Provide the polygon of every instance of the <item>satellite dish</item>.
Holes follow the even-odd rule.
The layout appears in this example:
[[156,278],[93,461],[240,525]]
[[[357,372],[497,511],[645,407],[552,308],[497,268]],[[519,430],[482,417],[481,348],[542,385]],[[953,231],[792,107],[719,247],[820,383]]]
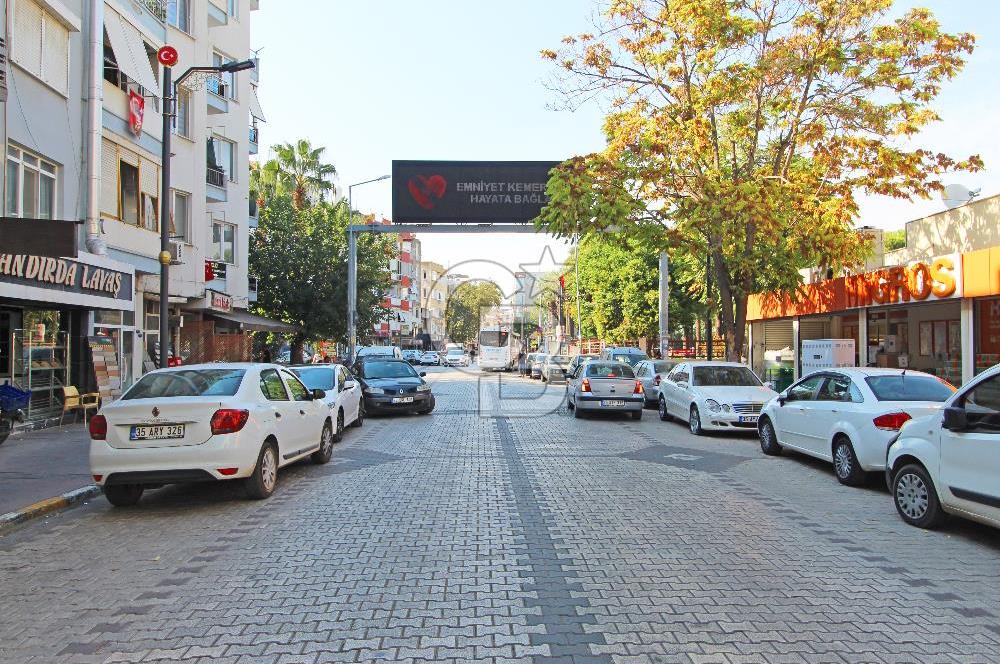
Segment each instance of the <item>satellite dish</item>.
[[966,204],[979,195],[981,189],[971,190],[960,184],[952,184],[944,187],[941,196],[947,208],[952,209]]

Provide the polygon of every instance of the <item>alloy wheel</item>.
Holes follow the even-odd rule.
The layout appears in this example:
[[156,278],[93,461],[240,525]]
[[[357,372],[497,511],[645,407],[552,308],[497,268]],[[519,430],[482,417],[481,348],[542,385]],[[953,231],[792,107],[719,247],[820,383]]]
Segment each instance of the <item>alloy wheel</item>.
[[332,432],[328,426],[324,426],[322,434],[321,449],[324,456],[331,453],[333,444],[333,436]]
[[840,444],[835,451],[834,458],[835,470],[839,478],[845,479],[851,476],[853,464],[853,456],[847,444]]
[[261,461],[261,476],[262,482],[267,492],[272,491],[276,483],[277,467],[277,461],[275,452],[273,446],[268,446],[265,451]]
[[697,435],[701,429],[699,412],[696,408],[692,408],[690,412],[689,422],[689,426],[691,433]]
[[929,507],[929,494],[927,486],[917,474],[907,473],[899,477],[896,486],[895,496],[897,504],[902,512],[911,519],[918,520],[924,517]]

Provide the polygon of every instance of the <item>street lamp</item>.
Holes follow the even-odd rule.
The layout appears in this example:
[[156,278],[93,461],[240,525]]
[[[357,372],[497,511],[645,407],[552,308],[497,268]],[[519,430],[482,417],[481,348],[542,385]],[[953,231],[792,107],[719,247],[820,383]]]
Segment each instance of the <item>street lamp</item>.
[[348,282],[347,295],[348,317],[348,365],[353,364],[356,348],[356,341],[357,332],[356,328],[357,320],[356,304],[357,276],[356,238],[353,229],[353,212],[352,193],[353,187],[390,179],[391,175],[386,174],[378,177],[353,184],[348,187],[349,218],[348,223]]
[[163,104],[162,115],[160,217],[160,248],[159,261],[160,265],[159,332],[160,342],[159,365],[161,369],[168,365],[169,352],[169,268],[171,261],[169,245],[170,185],[171,172],[170,165],[172,128],[171,123],[176,114],[177,88],[191,75],[199,73],[233,73],[255,68],[256,62],[251,59],[214,66],[189,67],[174,83],[172,79],[172,66],[177,63],[177,51],[173,47],[165,46],[158,53],[158,60],[163,66]]

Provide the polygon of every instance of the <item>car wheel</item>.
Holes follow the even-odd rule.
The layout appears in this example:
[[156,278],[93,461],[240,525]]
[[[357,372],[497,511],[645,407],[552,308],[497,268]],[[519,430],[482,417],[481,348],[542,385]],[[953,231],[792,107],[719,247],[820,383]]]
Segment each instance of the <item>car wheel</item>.
[[700,414],[697,406],[692,405],[689,416],[689,429],[693,435],[700,436],[704,434],[704,432],[700,418]]
[[633,420],[641,420],[642,418],[643,412],[642,410],[638,410],[636,411],[632,411],[630,414]]
[[782,447],[778,442],[773,425],[769,419],[765,418],[761,423],[759,429],[759,435],[761,448],[764,454],[771,455],[780,455],[782,451]]
[[861,469],[852,445],[849,439],[844,436],[839,436],[834,443],[833,450],[833,460],[836,477],[843,485],[856,486],[863,482],[867,474]]
[[661,421],[667,422],[672,420],[672,416],[668,412],[666,403],[664,398],[661,396],[658,400],[658,414]]
[[317,464],[325,464],[331,459],[333,450],[333,436],[330,423],[326,422],[322,430],[319,449],[311,455],[311,460]]
[[264,499],[270,497],[276,488],[278,465],[277,447],[275,443],[268,441],[262,447],[252,475],[245,480],[245,486],[248,496],[254,499]]
[[123,507],[134,506],[140,499],[144,491],[144,486],[140,484],[121,484],[121,485],[104,486],[104,493],[106,498],[110,504],[116,507]]
[[433,400],[428,407],[424,409],[417,411],[417,415],[425,415],[430,414],[434,409],[436,404]]
[[338,409],[338,412],[336,422],[336,429],[333,435],[333,442],[337,443],[341,442],[343,438],[344,426],[344,415],[342,409]]
[[904,521],[913,526],[929,529],[939,526],[947,517],[941,508],[933,482],[924,468],[916,464],[909,464],[898,470],[893,476],[892,489],[893,497],[898,513]]
[[354,422],[350,425],[355,428],[360,428],[363,426],[365,415],[365,411],[363,402],[358,404],[358,413],[356,418]]
[[574,412],[574,418],[577,419],[581,419],[585,416],[584,415],[583,411],[580,409],[576,403],[574,403],[573,414]]

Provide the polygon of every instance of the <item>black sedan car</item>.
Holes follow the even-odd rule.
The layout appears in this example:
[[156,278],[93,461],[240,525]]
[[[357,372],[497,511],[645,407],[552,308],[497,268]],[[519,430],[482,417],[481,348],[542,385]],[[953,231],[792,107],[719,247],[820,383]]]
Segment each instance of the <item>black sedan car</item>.
[[435,408],[435,399],[430,386],[423,378],[425,372],[418,373],[407,361],[401,359],[379,358],[365,359],[358,364],[356,374],[363,387],[363,397],[366,414],[401,412],[409,412],[419,414],[428,414]]

